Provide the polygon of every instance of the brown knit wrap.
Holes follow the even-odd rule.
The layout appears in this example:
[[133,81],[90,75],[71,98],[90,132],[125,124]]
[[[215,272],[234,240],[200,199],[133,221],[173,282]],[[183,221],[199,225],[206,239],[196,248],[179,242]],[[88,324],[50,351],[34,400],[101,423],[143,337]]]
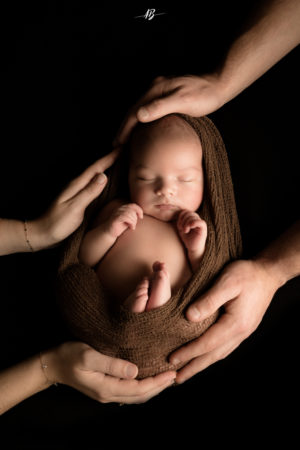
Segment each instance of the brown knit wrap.
[[166,304],[147,312],[133,313],[123,307],[116,309],[114,300],[109,298],[93,269],[78,262],[78,252],[83,235],[94,211],[116,196],[116,176],[118,165],[113,166],[105,192],[92,204],[87,213],[83,225],[67,240],[59,266],[57,285],[57,294],[60,307],[70,329],[76,338],[87,343],[103,354],[124,359],[136,363],[139,369],[138,378],[143,378],[157,374],[166,370],[179,368],[183,365],[174,366],[169,364],[167,359],[170,354],[184,344],[200,336],[219,317],[217,313],[199,323],[189,322],[185,317],[185,308],[210,286],[225,264],[241,256],[242,244],[229,165],[224,144],[218,131],[210,119],[206,117],[194,118],[180,114],[176,114],[189,123],[199,136],[202,145],[205,186],[203,201],[198,213],[207,222],[208,234],[204,255],[198,271],[194,273],[190,280],[173,295]]

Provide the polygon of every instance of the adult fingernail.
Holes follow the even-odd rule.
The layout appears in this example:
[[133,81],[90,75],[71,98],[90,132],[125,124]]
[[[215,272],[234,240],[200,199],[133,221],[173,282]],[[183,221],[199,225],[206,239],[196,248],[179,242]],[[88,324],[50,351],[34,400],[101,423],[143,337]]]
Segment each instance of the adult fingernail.
[[136,367],[131,365],[129,365],[128,367],[127,365],[126,372],[127,377],[131,377],[130,378],[135,376],[136,374]]
[[146,108],[143,108],[143,107],[139,109],[138,114],[139,118],[142,119],[147,119],[149,117],[149,113]]
[[181,363],[180,358],[179,360],[176,356],[175,358],[170,360],[170,363],[174,365],[176,365],[180,363]]
[[105,174],[104,173],[100,173],[96,178],[96,182],[100,184],[104,184],[107,178]]
[[198,320],[200,318],[200,314],[197,308],[195,307],[191,307],[189,311],[189,317],[193,320]]

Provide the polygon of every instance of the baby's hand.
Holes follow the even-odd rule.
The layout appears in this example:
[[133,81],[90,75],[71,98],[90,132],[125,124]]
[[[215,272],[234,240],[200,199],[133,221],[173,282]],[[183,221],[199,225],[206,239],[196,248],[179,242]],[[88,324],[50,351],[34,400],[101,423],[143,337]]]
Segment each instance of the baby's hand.
[[129,203],[131,204],[126,204],[121,206],[114,210],[111,216],[108,220],[108,230],[109,234],[115,238],[117,238],[128,228],[135,230],[138,218],[143,219],[143,212],[142,208],[138,205],[134,203]]
[[195,212],[187,210],[182,210],[179,214],[177,220],[177,227],[179,234],[187,249],[189,253],[192,253],[196,256],[202,256],[204,251],[207,234],[207,225],[205,221],[201,219],[199,215]]

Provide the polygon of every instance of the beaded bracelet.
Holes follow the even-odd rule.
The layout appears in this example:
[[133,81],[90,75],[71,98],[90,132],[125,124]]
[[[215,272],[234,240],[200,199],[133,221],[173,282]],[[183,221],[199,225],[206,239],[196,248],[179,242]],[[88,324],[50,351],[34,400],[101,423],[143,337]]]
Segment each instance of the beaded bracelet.
[[46,379],[48,383],[55,384],[53,385],[58,386],[58,383],[50,381],[46,373],[46,369],[48,368],[48,365],[44,363],[43,364],[42,357],[42,351],[41,353],[40,351],[39,356],[41,367],[42,369]]
[[32,247],[30,242],[28,236],[27,221],[25,219],[24,222],[24,226],[25,238],[29,248],[31,252],[35,252],[34,251],[33,247]]

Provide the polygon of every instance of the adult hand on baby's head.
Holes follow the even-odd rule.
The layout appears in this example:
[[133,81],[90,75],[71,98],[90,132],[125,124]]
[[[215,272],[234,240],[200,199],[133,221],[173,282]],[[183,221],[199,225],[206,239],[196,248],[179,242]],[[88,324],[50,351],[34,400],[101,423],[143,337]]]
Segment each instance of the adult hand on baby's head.
[[211,288],[188,308],[186,315],[189,320],[199,322],[210,316],[223,305],[225,311],[219,318],[202,336],[174,352],[170,358],[171,364],[176,364],[180,361],[188,363],[178,372],[176,382],[181,383],[219,360],[223,359],[239,346],[242,341],[255,331],[262,319],[276,291],[280,286],[259,261],[244,261],[240,260],[229,264]]
[[137,366],[129,362],[116,358],[109,357],[98,352],[88,345],[80,342],[68,342],[63,344],[56,349],[44,353],[47,361],[47,375],[52,382],[56,382],[68,385],[96,400],[103,403],[113,402],[130,404],[133,403],[143,403],[159,393],[167,387],[173,384],[176,373],[173,371],[162,373],[154,377],[150,377],[142,380],[134,380],[138,372]]
[[213,112],[220,108],[224,104],[223,97],[223,87],[217,76],[213,75],[202,76],[188,75],[179,77],[167,78],[162,76],[155,78],[150,88],[127,113],[114,141],[113,145],[123,145],[126,141],[132,130],[138,122],[150,122],[171,113],[183,113],[195,117],[200,117]]
[[103,190],[107,181],[104,171],[113,164],[119,153],[119,148],[115,150],[102,158],[98,160],[89,167],[80,175],[69,183],[69,184],[53,203],[43,216],[29,223],[30,242],[35,250],[49,247],[61,241],[67,237],[79,227],[83,220],[85,209]]

